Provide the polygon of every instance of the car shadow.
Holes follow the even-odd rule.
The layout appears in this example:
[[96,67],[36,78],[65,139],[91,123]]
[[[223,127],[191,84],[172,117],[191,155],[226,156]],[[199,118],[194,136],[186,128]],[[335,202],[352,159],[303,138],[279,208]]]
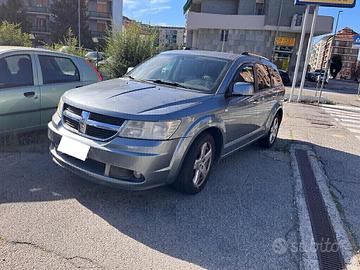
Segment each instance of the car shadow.
[[[217,163],[213,170],[209,183],[203,191],[195,196],[183,195],[167,187],[163,187],[147,191],[133,192],[120,190],[87,182],[65,171],[53,164],[47,153],[4,152],[0,154],[0,162],[2,169],[0,185],[0,203],[52,201],[70,199],[74,199],[110,224],[120,232],[137,241],[164,254],[189,262],[208,269],[259,269],[268,268],[277,269],[292,268],[296,269],[299,262],[298,254],[287,253],[281,256],[275,254],[272,247],[273,241],[278,238],[283,238],[297,242],[296,212],[294,208],[292,173],[288,151],[292,141],[279,139],[273,150],[262,150],[256,145],[252,145]],[[327,148],[335,155],[345,155],[349,158],[350,154]],[[354,159],[360,160],[358,156],[350,155]]]

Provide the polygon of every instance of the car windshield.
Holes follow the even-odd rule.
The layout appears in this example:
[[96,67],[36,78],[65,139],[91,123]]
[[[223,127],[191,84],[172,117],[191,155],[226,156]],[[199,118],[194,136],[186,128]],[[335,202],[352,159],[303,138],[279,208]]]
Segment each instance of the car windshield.
[[210,93],[215,92],[222,80],[230,63],[229,60],[212,57],[193,55],[169,54],[161,54],[150,59],[137,67],[126,75],[132,79],[142,81],[150,81],[154,83],[185,88]]

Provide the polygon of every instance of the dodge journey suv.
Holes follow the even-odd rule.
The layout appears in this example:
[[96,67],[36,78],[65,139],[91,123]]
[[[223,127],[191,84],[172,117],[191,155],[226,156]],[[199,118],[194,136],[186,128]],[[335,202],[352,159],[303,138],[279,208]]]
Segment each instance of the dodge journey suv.
[[61,98],[57,110],[48,126],[48,135],[51,142],[50,151],[55,162],[59,165],[84,178],[100,183],[112,184],[126,189],[139,190],[170,184],[180,191],[195,194],[203,189],[208,179],[214,162],[255,141],[268,148],[275,142],[283,114],[282,101],[285,90],[276,66],[263,57],[247,53],[240,55],[202,51],[168,51],[160,54],[148,60],[126,74],[123,78],[102,82],[66,92]]

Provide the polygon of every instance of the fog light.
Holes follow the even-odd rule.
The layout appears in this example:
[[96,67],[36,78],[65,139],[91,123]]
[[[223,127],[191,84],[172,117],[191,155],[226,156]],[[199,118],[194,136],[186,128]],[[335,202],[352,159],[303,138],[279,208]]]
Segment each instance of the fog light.
[[136,179],[141,179],[142,178],[142,174],[136,171],[134,171],[133,174]]

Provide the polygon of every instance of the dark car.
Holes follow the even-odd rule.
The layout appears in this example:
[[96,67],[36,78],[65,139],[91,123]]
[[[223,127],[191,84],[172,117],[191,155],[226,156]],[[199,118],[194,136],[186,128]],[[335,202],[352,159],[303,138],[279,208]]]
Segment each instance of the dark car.
[[283,82],[284,86],[291,86],[292,84],[291,80],[288,73],[287,72],[283,70],[279,70],[279,73]]

